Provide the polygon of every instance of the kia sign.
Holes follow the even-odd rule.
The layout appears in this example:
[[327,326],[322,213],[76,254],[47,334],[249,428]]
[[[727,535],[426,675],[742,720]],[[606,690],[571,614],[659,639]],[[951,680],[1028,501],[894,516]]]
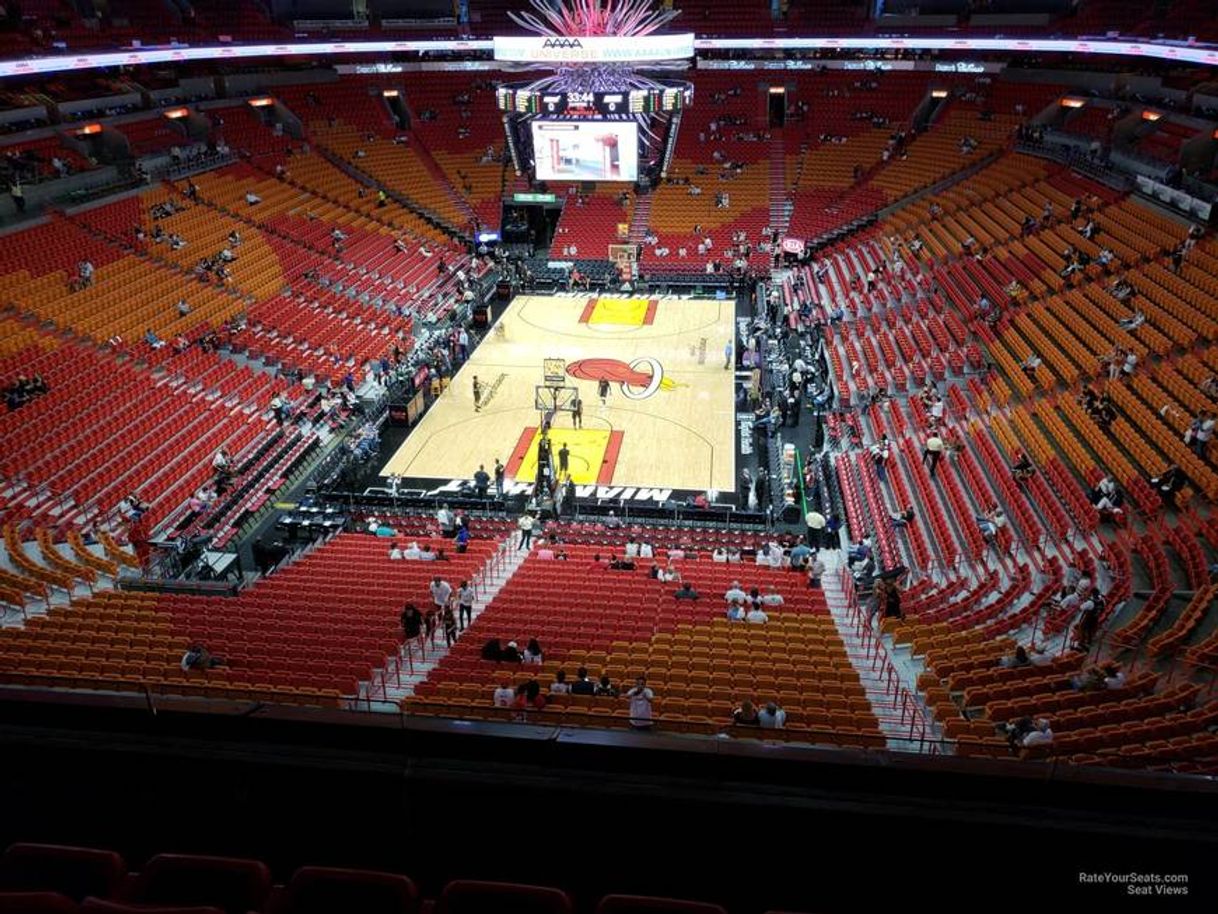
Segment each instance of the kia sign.
[[658,35],[631,37],[585,36],[495,37],[493,41],[494,59],[502,61],[529,63],[629,63],[686,59],[694,56],[694,34],[688,33],[674,35]]
[[803,255],[805,248],[805,242],[801,239],[794,237],[784,237],[781,243],[782,252],[796,256]]

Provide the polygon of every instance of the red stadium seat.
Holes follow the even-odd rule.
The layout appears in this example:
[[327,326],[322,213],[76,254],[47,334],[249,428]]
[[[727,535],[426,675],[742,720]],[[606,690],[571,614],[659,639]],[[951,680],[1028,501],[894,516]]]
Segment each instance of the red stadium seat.
[[658,897],[626,895],[608,895],[601,900],[596,909],[596,914],[728,914],[724,908],[716,904]]
[[458,880],[447,884],[436,904],[435,914],[550,914],[572,914],[572,903],[570,897],[559,889],[507,883],[470,880]]
[[212,906],[231,914],[238,914],[262,908],[271,889],[270,871],[263,862],[233,858],[170,854],[161,854],[152,858],[136,877],[128,900],[147,905]]
[[330,914],[347,911],[363,914],[413,914],[419,909],[419,899],[415,885],[409,878],[400,875],[352,869],[317,867],[304,867],[296,872],[285,889],[277,910],[278,914]]
[[0,890],[11,892],[56,892],[78,901],[90,896],[108,898],[116,896],[126,873],[125,863],[117,853],[96,849],[44,844],[20,843],[11,845],[0,859]]
[[80,908],[74,900],[56,892],[0,892],[0,914],[76,914]]

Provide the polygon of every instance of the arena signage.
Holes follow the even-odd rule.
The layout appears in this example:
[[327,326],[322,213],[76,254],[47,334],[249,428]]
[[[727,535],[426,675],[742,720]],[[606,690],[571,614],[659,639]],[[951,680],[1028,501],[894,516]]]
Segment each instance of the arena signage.
[[152,48],[134,47],[118,51],[72,53],[0,61],[0,78],[33,76],[100,68],[206,61],[228,61],[275,57],[335,57],[369,55],[456,53],[475,54],[493,51],[497,60],[530,63],[628,63],[691,58],[696,51],[810,51],[859,50],[872,52],[933,50],[959,54],[997,52],[1009,55],[1028,53],[1053,53],[1158,59],[1218,67],[1218,46],[1195,43],[1186,44],[1144,40],[1096,39],[1015,39],[931,36],[927,37],[850,37],[706,39],[694,40],[691,34],[620,38],[591,36],[579,38],[580,47],[546,47],[544,37],[513,37],[490,40],[459,40],[303,42],[240,45],[228,44],[195,47],[182,45]]
[[629,63],[686,59],[694,56],[694,34],[684,34],[631,37],[595,36],[561,37],[529,36],[495,37],[493,43],[495,60],[528,63]]
[[[655,488],[628,486],[586,485],[576,485],[576,497],[582,499],[612,500],[644,504],[663,504],[672,498],[674,490],[669,488]],[[467,479],[451,479],[429,489],[424,493],[428,497],[441,497],[447,495],[458,495],[470,492],[473,483]],[[505,482],[504,495],[508,497],[530,496],[534,489],[534,483],[522,480]]]

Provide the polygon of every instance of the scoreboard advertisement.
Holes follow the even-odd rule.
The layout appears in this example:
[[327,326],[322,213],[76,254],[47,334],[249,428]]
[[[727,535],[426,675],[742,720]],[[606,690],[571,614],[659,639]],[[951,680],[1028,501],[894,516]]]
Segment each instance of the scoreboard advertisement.
[[536,179],[544,181],[615,181],[632,182],[638,180],[638,127],[633,121],[558,121],[536,120],[531,123]]

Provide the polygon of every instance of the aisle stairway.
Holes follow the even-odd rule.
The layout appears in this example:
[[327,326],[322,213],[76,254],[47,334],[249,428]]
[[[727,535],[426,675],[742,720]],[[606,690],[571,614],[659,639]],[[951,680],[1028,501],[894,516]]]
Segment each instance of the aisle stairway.
[[[888,749],[905,751],[927,751],[924,741],[933,742],[939,738],[938,727],[925,713],[915,687],[917,674],[903,668],[890,653],[884,640],[878,640],[868,628],[861,629],[840,577],[844,562],[844,554],[836,550],[823,550],[821,556],[828,568],[822,582],[830,614],[846,648],[846,653],[862,684],[867,698],[887,740]],[[865,620],[860,624],[870,626]]]
[[636,197],[634,211],[631,218],[628,239],[631,244],[642,245],[648,233],[649,229],[652,198],[651,194],[641,194]]
[[786,154],[784,136],[782,129],[777,129],[772,132],[769,173],[769,197],[770,225],[780,238],[785,236],[790,223],[792,205],[788,197],[786,178]]
[[[396,712],[402,699],[413,694],[416,686],[427,679],[428,675],[448,653],[441,627],[437,626],[433,640],[424,643],[422,650],[409,659],[405,645],[396,658],[396,666],[393,661],[374,679],[379,679],[381,684],[373,688],[370,705],[372,709]],[[528,551],[516,549],[516,538],[512,534],[502,546],[498,556],[490,561],[485,568],[485,577],[473,607],[471,624],[492,601],[528,556]]]

